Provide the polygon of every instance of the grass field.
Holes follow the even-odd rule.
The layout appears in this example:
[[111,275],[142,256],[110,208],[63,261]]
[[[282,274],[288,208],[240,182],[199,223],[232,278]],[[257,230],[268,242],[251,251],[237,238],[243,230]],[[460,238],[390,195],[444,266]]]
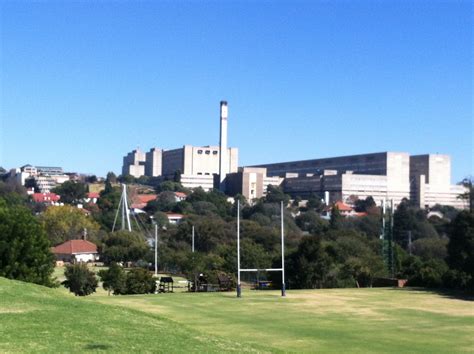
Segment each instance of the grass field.
[[289,291],[287,298],[281,298],[276,291],[244,291],[242,299],[236,299],[234,293],[191,294],[187,293],[129,296],[107,296],[104,291],[85,298],[77,298],[59,289],[50,289],[0,278],[0,352],[65,351],[156,352],[181,352],[185,351],[208,352],[236,351],[279,352],[347,352],[370,353],[390,352],[459,353],[474,351],[474,302],[418,290],[374,289],[345,289],[302,291]]

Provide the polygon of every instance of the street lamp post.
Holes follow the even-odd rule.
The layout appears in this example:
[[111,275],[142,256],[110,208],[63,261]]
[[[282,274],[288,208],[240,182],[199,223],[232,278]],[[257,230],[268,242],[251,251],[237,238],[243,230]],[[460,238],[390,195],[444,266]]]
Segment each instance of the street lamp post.
[[155,267],[154,273],[155,277],[157,276],[158,272],[158,263],[157,265],[158,257],[158,225],[155,221],[154,225],[155,233],[155,241],[154,260],[154,264],[155,262],[154,269]]

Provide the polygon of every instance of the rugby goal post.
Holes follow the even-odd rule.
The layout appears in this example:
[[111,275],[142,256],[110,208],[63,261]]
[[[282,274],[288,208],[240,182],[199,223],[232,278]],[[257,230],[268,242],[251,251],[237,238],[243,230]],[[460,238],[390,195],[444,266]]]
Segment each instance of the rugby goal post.
[[282,279],[281,296],[284,297],[286,296],[285,280],[285,274],[284,251],[284,209],[283,200],[281,203],[281,268],[263,268],[265,269],[254,268],[242,269],[240,266],[240,202],[241,201],[237,200],[237,297],[240,298],[242,293],[241,290],[241,279],[240,281],[241,272],[256,272],[261,271],[272,272],[277,271],[282,273]]

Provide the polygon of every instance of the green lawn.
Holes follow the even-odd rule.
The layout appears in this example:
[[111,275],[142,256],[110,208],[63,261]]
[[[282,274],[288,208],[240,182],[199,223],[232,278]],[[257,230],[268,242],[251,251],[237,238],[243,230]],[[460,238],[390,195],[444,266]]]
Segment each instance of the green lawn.
[[187,327],[156,314],[149,314],[139,311],[94,303],[84,298],[75,297],[58,289],[50,289],[30,284],[0,278],[0,353],[13,352],[67,352],[102,351],[127,353],[136,352],[182,352],[186,351],[199,352],[218,352],[231,349],[248,352],[247,347],[224,339],[218,339]]
[[474,351],[474,302],[422,291],[387,289],[345,289],[302,291],[289,291],[287,298],[281,298],[278,292],[245,290],[241,299],[235,298],[235,293],[183,293],[133,296],[107,296],[104,291],[85,298],[77,298],[59,289],[46,289],[38,286],[0,279],[0,352],[25,351],[63,351],[106,350],[112,352],[190,351],[203,352],[241,351],[276,352],[356,352],[361,353],[402,352],[449,353]]

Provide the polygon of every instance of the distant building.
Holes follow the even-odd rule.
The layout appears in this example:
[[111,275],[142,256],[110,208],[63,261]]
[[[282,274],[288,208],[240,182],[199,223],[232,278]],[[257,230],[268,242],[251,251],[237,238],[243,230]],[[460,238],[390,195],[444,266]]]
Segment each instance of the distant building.
[[251,201],[266,196],[268,184],[269,185],[279,186],[283,181],[285,179],[278,176],[268,177],[267,174],[266,168],[245,167],[239,168],[238,172],[228,174],[226,184],[226,194],[233,196],[239,194],[243,195],[248,201]]
[[339,210],[340,215],[344,217],[359,217],[366,216],[369,214],[366,212],[356,212],[354,208],[351,206],[346,204],[341,201],[336,201],[333,205],[329,205],[325,207],[321,216],[325,219],[330,220],[332,211],[332,208],[335,207]]
[[52,189],[70,179],[68,175],[64,173],[63,169],[60,167],[35,166],[29,165],[25,165],[21,167],[10,170],[10,176],[12,176],[16,181],[22,185],[25,185],[26,181],[31,178],[34,179],[38,188],[40,193],[50,193]]
[[184,216],[183,214],[175,213],[166,213],[166,215],[170,224],[176,224],[180,223]]
[[435,204],[448,205],[458,208],[468,208],[468,201],[460,199],[459,195],[464,193],[468,190],[463,185],[451,185],[451,159],[449,155],[431,154],[425,155],[410,156],[410,174],[411,190],[410,199],[416,203],[419,207],[434,206]]
[[87,203],[96,204],[98,200],[100,197],[100,193],[96,192],[88,192],[86,196],[86,198],[84,198],[84,202]]
[[133,209],[144,209],[149,202],[157,199],[157,195],[155,194],[138,194],[132,198],[132,203],[130,207]]
[[32,196],[33,201],[39,203],[50,204],[54,204],[60,201],[60,196],[54,193],[33,193]]
[[97,247],[95,244],[86,240],[69,240],[53,248],[52,250],[56,257],[57,261],[69,262],[73,263],[80,262],[88,262],[95,261],[99,259]]
[[384,152],[377,153],[278,163],[265,164],[254,167],[266,168],[268,176],[285,178],[282,186],[284,191],[294,197],[298,196],[306,198],[313,194],[322,197],[327,191],[330,195],[329,202],[333,203],[340,200],[348,203],[355,198],[363,199],[372,196],[378,205],[383,200],[394,200],[394,204],[398,205],[404,198],[413,200],[421,207],[431,207],[437,204],[449,205],[461,209],[467,207],[467,202],[457,198],[466,190],[463,186],[451,185],[451,164],[449,156],[435,154],[414,156],[401,152]]
[[146,155],[138,149],[136,149],[124,156],[123,160],[122,175],[130,175],[137,178],[145,175],[145,165]]
[[227,148],[227,102],[222,101],[220,105],[220,142],[219,146],[197,146],[185,145],[181,148],[169,150],[165,150],[157,148],[153,148],[145,154],[138,149],[127,154],[123,159],[122,175],[131,175],[137,178],[141,176],[158,177],[165,179],[173,179],[178,174],[183,187],[190,188],[202,187],[205,191],[215,187],[224,189],[225,179],[229,173],[237,172],[238,168],[238,148]]

